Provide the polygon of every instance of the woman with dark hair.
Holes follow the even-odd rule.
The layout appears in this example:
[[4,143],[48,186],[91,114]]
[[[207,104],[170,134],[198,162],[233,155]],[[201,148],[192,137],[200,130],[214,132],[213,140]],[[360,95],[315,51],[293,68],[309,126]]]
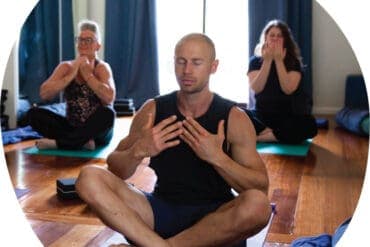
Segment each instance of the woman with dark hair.
[[303,66],[299,48],[294,40],[289,27],[283,22],[279,20],[272,20],[266,25],[261,34],[259,43],[255,49],[255,54],[250,59],[248,73],[249,84],[255,96],[255,108],[248,113],[254,118],[257,135],[257,141],[268,142],[299,143],[309,138],[313,138],[317,133],[317,128],[315,120],[310,111],[309,101],[303,91],[303,87],[301,81],[303,73]]

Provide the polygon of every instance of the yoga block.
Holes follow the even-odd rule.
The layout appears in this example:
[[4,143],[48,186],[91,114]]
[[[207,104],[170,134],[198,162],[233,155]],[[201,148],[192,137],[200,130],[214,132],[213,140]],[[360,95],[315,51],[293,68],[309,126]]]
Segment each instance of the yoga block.
[[57,194],[59,198],[64,199],[78,199],[79,197],[75,189],[75,186],[76,178],[59,178],[61,179],[57,179],[56,183],[57,189]]

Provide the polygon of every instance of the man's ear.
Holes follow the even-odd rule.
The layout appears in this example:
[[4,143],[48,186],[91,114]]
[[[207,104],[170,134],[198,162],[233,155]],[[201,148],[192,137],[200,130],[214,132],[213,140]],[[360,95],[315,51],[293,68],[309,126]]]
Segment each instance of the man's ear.
[[212,74],[216,72],[218,67],[219,61],[220,60],[216,59],[212,62],[211,68],[211,72]]

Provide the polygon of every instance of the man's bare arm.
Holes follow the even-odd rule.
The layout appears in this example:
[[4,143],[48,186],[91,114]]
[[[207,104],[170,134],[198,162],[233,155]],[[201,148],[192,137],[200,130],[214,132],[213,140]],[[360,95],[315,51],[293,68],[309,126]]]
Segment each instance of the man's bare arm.
[[249,118],[243,111],[238,108],[233,108],[230,113],[227,140],[231,149],[231,159],[229,156],[224,162],[220,162],[221,166],[217,167],[216,169],[235,190],[239,192],[249,189],[258,189],[266,193],[267,193],[269,181],[265,165],[256,149],[256,136],[254,128]]

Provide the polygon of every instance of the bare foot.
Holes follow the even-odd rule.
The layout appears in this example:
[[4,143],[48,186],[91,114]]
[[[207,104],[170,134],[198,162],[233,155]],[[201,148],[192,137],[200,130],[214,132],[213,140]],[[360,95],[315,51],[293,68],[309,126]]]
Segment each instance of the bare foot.
[[41,150],[42,149],[56,149],[57,147],[56,141],[52,139],[43,138],[41,139],[36,141],[36,147]]
[[91,139],[82,147],[88,150],[95,150],[96,146],[95,145],[95,141]]

